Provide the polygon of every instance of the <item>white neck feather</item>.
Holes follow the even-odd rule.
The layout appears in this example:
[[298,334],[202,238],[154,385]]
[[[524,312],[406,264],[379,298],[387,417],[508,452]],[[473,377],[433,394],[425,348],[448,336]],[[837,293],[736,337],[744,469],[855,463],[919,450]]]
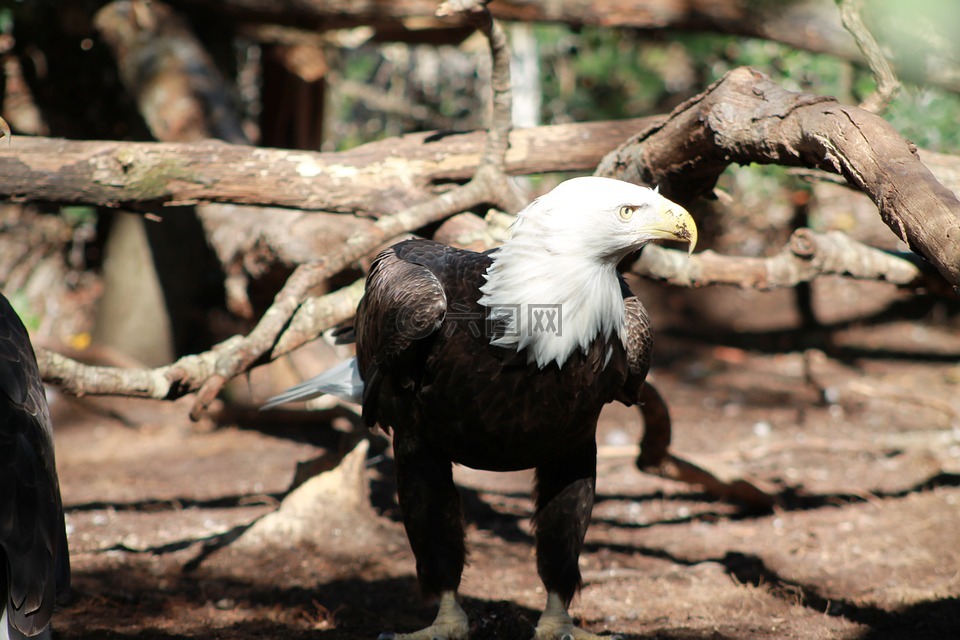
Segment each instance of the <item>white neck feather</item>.
[[553,240],[547,241],[534,233],[509,240],[493,257],[493,263],[487,270],[485,283],[480,289],[483,295],[478,302],[491,309],[492,318],[507,320],[508,330],[504,336],[491,338],[491,344],[520,350],[527,348],[528,362],[536,362],[541,369],[554,361],[560,367],[578,348],[585,351],[597,336],[609,337],[615,331],[622,342],[625,338],[625,312],[614,259],[599,261],[579,251],[566,251]]

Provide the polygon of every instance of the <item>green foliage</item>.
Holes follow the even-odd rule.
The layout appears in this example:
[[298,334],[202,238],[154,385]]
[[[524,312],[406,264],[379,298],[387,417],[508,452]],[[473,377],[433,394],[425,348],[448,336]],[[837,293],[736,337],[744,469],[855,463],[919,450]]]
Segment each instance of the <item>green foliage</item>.
[[42,318],[31,310],[28,295],[22,290],[17,290],[6,294],[11,305],[17,313],[26,328],[32,333],[38,330],[40,326]]
[[898,97],[890,105],[884,116],[904,137],[924,148],[945,153],[960,153],[960,97],[955,94],[929,87],[906,86]]
[[9,8],[0,8],[0,33],[10,33],[13,28],[13,11]]
[[538,25],[535,31],[540,46],[544,112],[544,120],[548,122],[576,121],[625,118],[649,112],[665,90],[663,80],[656,71],[656,56],[663,52],[623,31],[597,28],[585,28],[576,34],[565,27],[554,25]]
[[65,206],[60,209],[60,216],[72,227],[77,227],[86,224],[94,224],[97,219],[97,212],[95,207],[87,206]]

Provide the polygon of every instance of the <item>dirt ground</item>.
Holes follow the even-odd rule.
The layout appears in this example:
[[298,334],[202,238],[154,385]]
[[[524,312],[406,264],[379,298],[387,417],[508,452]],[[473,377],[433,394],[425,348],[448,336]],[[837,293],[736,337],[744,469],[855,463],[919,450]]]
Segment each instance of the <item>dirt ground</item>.
[[[598,498],[581,563],[586,585],[571,612],[588,630],[632,638],[960,639],[960,326],[955,309],[931,304],[913,319],[851,324],[838,314],[830,333],[776,331],[777,319],[766,318],[762,330],[730,321],[730,332],[661,331],[654,375],[674,414],[674,451],[709,466],[764,482],[778,491],[779,506],[759,513],[712,499],[696,487],[640,474],[633,463],[642,426],[636,411],[612,404],[601,419]],[[392,467],[383,437],[371,436],[367,463],[356,471],[371,491],[373,509],[344,497],[316,498],[320,512],[253,535],[287,497],[298,462],[312,461],[326,469],[357,439],[339,423],[289,412],[223,411],[217,420],[193,425],[186,416],[191,399],[171,403],[53,397],[58,461],[72,553],[74,597],[55,617],[58,638],[374,639],[384,630],[407,631],[428,625],[436,610],[421,602],[393,494]],[[536,575],[530,535],[530,473],[491,474],[457,467],[456,476],[463,489],[471,557],[461,588],[474,639],[530,638],[544,597]],[[697,309],[666,301],[657,323],[669,325],[669,313],[691,316]],[[831,294],[873,300],[872,290],[837,284]],[[747,303],[727,300],[732,319]]]

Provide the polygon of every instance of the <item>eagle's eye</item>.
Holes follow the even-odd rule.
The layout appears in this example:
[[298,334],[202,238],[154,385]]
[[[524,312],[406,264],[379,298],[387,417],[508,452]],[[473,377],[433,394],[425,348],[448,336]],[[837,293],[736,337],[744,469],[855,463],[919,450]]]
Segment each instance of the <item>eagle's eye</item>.
[[621,220],[625,222],[630,220],[634,213],[637,207],[628,205],[621,205],[618,210],[618,216]]

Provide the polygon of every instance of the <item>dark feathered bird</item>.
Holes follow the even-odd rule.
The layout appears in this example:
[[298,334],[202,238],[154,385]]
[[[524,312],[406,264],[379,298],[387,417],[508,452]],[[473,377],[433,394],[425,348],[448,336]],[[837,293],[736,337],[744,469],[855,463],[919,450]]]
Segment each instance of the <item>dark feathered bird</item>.
[[40,373],[27,331],[5,297],[0,294],[0,593],[3,612],[0,621],[0,640],[18,640],[29,637],[51,638],[50,623],[56,599],[67,594],[70,573],[66,535],[60,493],[55,465],[51,422]]
[[538,572],[549,595],[535,634],[541,640],[597,638],[574,626],[566,609],[580,586],[579,557],[594,501],[596,464],[595,432],[601,408],[612,400],[635,403],[649,366],[652,341],[646,312],[615,269],[620,260],[653,239],[678,239],[696,243],[696,228],[687,211],[650,189],[606,178],[577,178],[563,183],[519,213],[510,238],[500,249],[478,254],[423,240],[403,241],[380,254],[372,265],[355,320],[356,358],[271,400],[268,406],[330,393],[361,401],[364,421],[393,431],[399,501],[423,593],[440,598],[440,610],[432,626],[412,634],[385,635],[399,640],[466,639],[469,623],[456,598],[465,556],[464,530],[459,497],[452,478],[451,462],[493,471],[536,469],[534,525]]

